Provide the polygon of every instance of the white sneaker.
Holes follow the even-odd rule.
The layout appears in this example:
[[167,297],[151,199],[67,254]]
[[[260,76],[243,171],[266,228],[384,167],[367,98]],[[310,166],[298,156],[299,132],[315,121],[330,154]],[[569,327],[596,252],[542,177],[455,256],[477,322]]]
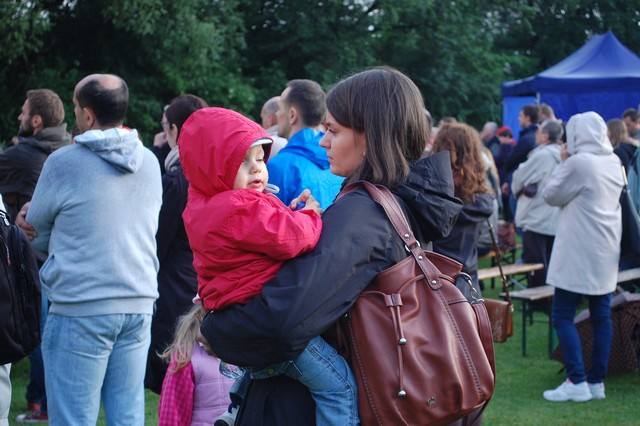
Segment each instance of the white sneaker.
[[568,401],[583,402],[591,400],[592,396],[586,381],[576,384],[573,383],[568,379],[555,389],[551,390],[547,390],[543,392],[543,398],[549,401],[561,402]]
[[605,399],[606,397],[605,392],[605,388],[604,383],[600,382],[601,383],[588,383],[588,385],[591,395],[593,399]]
[[232,403],[227,410],[214,421],[214,426],[234,426],[235,422],[238,412],[239,406]]

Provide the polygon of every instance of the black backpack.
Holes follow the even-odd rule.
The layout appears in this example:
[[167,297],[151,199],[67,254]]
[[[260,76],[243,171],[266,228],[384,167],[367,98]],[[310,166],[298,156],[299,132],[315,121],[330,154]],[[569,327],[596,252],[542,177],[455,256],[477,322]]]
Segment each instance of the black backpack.
[[15,362],[23,358],[33,351],[40,344],[41,294],[39,275],[39,271],[34,252],[25,234],[16,225],[11,225],[7,214],[0,210],[0,361],[0,365]]

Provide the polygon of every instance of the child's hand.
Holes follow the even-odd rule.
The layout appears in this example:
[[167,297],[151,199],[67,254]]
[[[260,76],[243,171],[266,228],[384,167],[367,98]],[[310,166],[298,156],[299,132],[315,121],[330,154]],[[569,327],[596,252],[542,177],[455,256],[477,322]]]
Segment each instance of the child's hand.
[[[323,212],[323,211],[319,203],[311,194],[310,189],[305,189],[300,195],[291,202],[290,207],[293,210],[314,210],[320,216]],[[304,207],[301,208],[297,208],[299,203],[305,203]]]

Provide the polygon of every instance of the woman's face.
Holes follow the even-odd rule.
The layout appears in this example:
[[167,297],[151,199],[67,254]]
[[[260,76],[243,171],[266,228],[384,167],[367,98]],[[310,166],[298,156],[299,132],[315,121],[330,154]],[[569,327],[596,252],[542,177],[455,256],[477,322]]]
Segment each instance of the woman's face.
[[327,151],[327,155],[330,163],[330,171],[335,175],[343,177],[348,177],[357,169],[364,160],[365,156],[366,140],[364,132],[358,132],[350,128],[344,127],[337,123],[331,113],[327,112],[327,117],[326,124],[327,130],[324,136],[320,142],[320,146],[324,147]]

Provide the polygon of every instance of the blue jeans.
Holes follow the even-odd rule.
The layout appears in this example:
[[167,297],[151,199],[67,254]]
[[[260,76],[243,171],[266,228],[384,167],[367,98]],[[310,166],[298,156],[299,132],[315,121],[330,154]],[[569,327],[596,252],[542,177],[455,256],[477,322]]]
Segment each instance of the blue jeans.
[[575,384],[580,383],[586,380],[590,383],[596,383],[603,382],[607,374],[608,363],[613,333],[611,318],[611,293],[597,296],[585,296],[589,303],[590,319],[593,329],[593,348],[591,370],[586,374],[582,356],[582,348],[579,336],[574,321],[576,311],[582,299],[583,295],[556,288],[553,301],[552,316],[553,322],[556,329],[565,364],[567,377]]
[[[335,348],[329,344],[321,337],[316,337],[310,341],[304,351],[294,360],[258,370],[250,370],[251,379],[261,379],[271,377],[280,374],[285,374],[299,381],[309,389],[316,404],[316,426],[345,425],[359,425],[357,389],[354,375],[345,359],[340,356]],[[242,377],[231,391],[245,388],[246,377]]]
[[49,424],[70,426],[96,424],[102,398],[107,425],[144,425],[144,393],[143,384],[148,349],[150,342],[151,315],[139,314],[119,314],[82,317],[70,317],[50,313],[46,322],[42,344],[42,351],[45,368],[47,394],[51,396],[48,402]]

